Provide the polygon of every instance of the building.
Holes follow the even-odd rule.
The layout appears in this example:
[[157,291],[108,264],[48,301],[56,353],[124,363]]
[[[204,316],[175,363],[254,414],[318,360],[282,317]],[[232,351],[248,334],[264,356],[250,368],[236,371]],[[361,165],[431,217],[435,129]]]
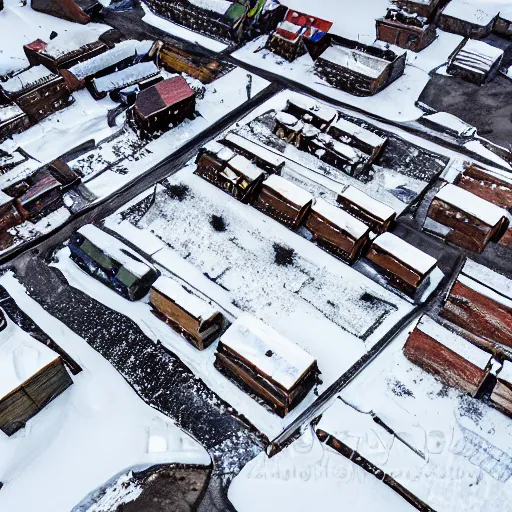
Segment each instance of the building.
[[161,131],[165,131],[180,124],[187,118],[193,118],[195,110],[195,92],[192,90],[183,77],[177,76],[160,82],[140,92],[133,107],[133,113],[136,126],[140,129],[143,134],[151,135]]
[[507,37],[512,37],[512,7],[504,5],[499,14],[494,26],[494,32],[502,36]]
[[15,103],[0,106],[0,141],[22,132],[29,128],[31,125],[29,118]]
[[499,71],[500,65],[503,58],[504,52],[500,49],[478,40],[469,39],[461,43],[449,59],[447,68],[447,72],[453,76],[457,76],[469,82],[481,85],[493,79]]
[[424,228],[441,236],[447,241],[468,250],[481,253],[492,239],[499,239],[508,226],[508,215],[505,210],[474,194],[452,184],[446,184],[434,197],[429,208]]
[[441,7],[446,4],[448,0],[392,0],[393,3],[399,8],[407,11],[408,12],[427,19],[432,22]]
[[253,203],[255,207],[284,225],[296,231],[307,217],[313,202],[313,196],[308,192],[287,180],[276,175],[270,175],[263,183],[260,191],[256,199]]
[[376,33],[377,39],[400,47],[414,52],[418,52],[424,49],[432,43],[436,36],[436,29],[434,24],[429,22],[428,19],[398,8],[388,8],[386,15],[382,18],[376,20]]
[[80,173],[72,169],[62,160],[55,160],[48,166],[47,170],[61,185],[63,192],[77,185],[81,182],[82,177]]
[[92,17],[99,13],[102,8],[102,4],[95,0],[31,0],[31,6],[33,10],[47,14],[70,21],[82,24],[86,24],[90,22]]
[[424,315],[423,318],[409,336],[403,348],[404,355],[413,363],[435,376],[448,386],[455,387],[473,396],[477,395],[490,370],[492,355],[471,343],[462,337],[450,331]]
[[141,299],[148,294],[152,285],[160,275],[152,264],[148,262],[116,238],[108,234],[91,224],[89,224],[79,229],[70,239],[69,246],[71,253],[70,257],[80,268],[127,299],[133,301]]
[[399,55],[388,49],[383,49],[376,45],[371,46],[339,37],[332,37],[332,45],[315,61],[315,70],[317,74],[332,86],[357,96],[370,96],[375,95],[403,75],[405,70],[406,58],[405,52]]
[[283,111],[292,115],[298,119],[304,122],[304,125],[311,125],[321,132],[326,132],[331,125],[338,117],[338,112],[333,108],[317,102],[311,98],[304,96],[294,95],[292,98],[288,99],[286,107]]
[[64,206],[63,200],[61,183],[45,170],[41,170],[29,177],[25,183],[29,186],[17,199],[21,212],[25,219],[35,221]]
[[428,284],[430,275],[436,267],[437,261],[432,257],[396,236],[391,233],[386,232],[374,239],[366,256],[373,266],[386,277],[393,286],[407,295],[413,298]]
[[2,311],[2,323],[0,335],[0,373],[2,377],[0,381],[0,428],[6,435],[10,436],[25,427],[26,423],[54,399],[66,390],[73,382],[58,354],[28,334],[6,317]]
[[220,334],[223,324],[223,317],[221,313],[205,301],[194,295],[184,287],[168,277],[162,276],[156,280],[151,289],[150,296],[150,304],[153,308],[156,315],[168,323],[174,330],[182,335],[187,341],[200,350],[207,348]]
[[314,60],[326,49],[329,44],[328,38],[326,36],[331,28],[333,23],[316,17],[289,9],[283,21],[279,24],[274,32],[269,37],[267,41],[266,46],[269,50],[291,62],[308,52]]
[[315,385],[319,373],[316,360],[307,352],[256,318],[248,315],[241,315],[222,336],[217,347],[215,368],[267,405],[280,417],[284,417],[299,404]]
[[300,146],[300,137],[305,125],[303,121],[300,120],[291,114],[282,111],[276,113],[275,120],[275,124],[273,132],[277,137],[289,144]]
[[313,204],[304,225],[312,235],[312,240],[322,247],[351,264],[355,262],[359,257],[369,240],[369,227],[348,213],[341,209],[326,202],[325,200],[318,198]]
[[497,375],[497,378],[495,386],[492,391],[490,398],[491,403],[493,404],[505,414],[512,417],[512,363],[509,361],[505,361],[502,368]]
[[485,3],[468,0],[451,0],[445,8],[441,12],[438,18],[437,23],[439,28],[445,31],[461,35],[468,38],[479,39],[486,37],[491,33],[498,18],[498,8],[495,4],[491,3],[487,6]]
[[17,201],[5,193],[0,191],[0,247],[2,250],[11,245],[13,236],[7,231],[22,223],[24,220],[17,206]]
[[337,197],[337,201],[343,210],[347,211],[348,213],[367,225],[373,232],[381,234],[389,230],[396,217],[396,213],[392,208],[369,196],[350,184],[340,192]]

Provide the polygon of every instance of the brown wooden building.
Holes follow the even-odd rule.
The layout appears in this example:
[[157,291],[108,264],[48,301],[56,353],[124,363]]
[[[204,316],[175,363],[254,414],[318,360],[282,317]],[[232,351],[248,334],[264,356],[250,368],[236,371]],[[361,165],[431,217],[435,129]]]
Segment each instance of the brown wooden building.
[[492,355],[467,341],[467,340],[443,327],[425,315],[418,325],[410,334],[403,348],[404,355],[413,363],[435,376],[448,386],[455,387],[473,396],[477,395],[490,370]]
[[450,0],[392,0],[393,4],[397,6],[398,8],[403,9],[411,13],[427,19],[430,21],[434,19],[437,14],[439,9],[445,5]]
[[338,112],[333,108],[318,102],[309,97],[297,94],[288,99],[286,107],[284,111],[294,116],[304,122],[305,124],[309,124],[316,128],[322,132],[326,132],[331,125],[338,117]]
[[502,368],[497,375],[497,381],[490,397],[490,401],[504,413],[512,417],[512,363],[509,361],[505,361]]
[[7,104],[9,105],[0,106],[0,141],[22,132],[29,128],[31,124],[27,115],[15,104]]
[[67,190],[77,185],[81,182],[82,177],[80,173],[72,169],[62,160],[55,160],[48,166],[47,170],[61,185],[63,191]]
[[390,282],[395,287],[403,292],[410,297],[414,297],[421,288],[424,283],[426,284],[431,273],[436,267],[437,261],[433,258],[415,247],[389,232],[387,232],[378,236],[373,242],[367,254],[368,259]]
[[216,354],[215,367],[245,390],[252,394],[262,401],[281,417],[285,417],[290,411],[294,409],[311,390],[315,384],[319,373],[316,360],[307,352],[256,318],[248,315],[241,315],[221,337]]
[[507,37],[512,37],[512,6],[506,6],[504,5],[499,14],[494,26],[494,32],[502,36]]
[[26,181],[28,187],[24,193],[17,197],[21,212],[26,219],[36,220],[56,210],[64,205],[63,200],[61,183],[52,176],[49,172],[43,170],[37,172]]
[[315,200],[306,220],[305,225],[312,235],[312,239],[322,247],[343,259],[351,264],[357,260],[369,240],[369,227],[348,213],[341,209],[331,205],[321,198]]
[[466,0],[451,0],[445,8],[441,11],[437,21],[438,27],[445,31],[450,32],[474,39],[481,39],[488,36],[492,31],[498,16],[498,10],[495,4],[489,3],[488,6],[483,3],[470,2]]
[[276,175],[270,175],[263,183],[260,191],[253,205],[260,210],[291,229],[297,230],[306,218],[309,212],[313,201],[313,197],[310,193],[281,177]]
[[82,24],[86,24],[91,21],[91,17],[100,12],[102,8],[102,4],[95,0],[31,0],[31,6],[34,10],[70,21]]

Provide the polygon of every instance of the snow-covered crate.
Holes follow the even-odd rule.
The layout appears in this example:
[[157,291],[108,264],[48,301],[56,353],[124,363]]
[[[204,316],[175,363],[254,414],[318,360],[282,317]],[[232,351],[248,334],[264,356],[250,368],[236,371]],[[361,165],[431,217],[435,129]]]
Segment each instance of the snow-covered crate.
[[481,39],[489,35],[493,28],[498,15],[499,9],[498,4],[491,2],[481,2],[477,0],[451,0],[440,14],[437,20],[438,27],[445,31],[476,39]]
[[313,202],[313,197],[310,193],[287,180],[277,175],[270,175],[263,183],[260,192],[253,204],[257,208],[293,230],[297,230],[306,218]]
[[373,242],[367,254],[368,260],[397,288],[409,296],[413,298],[436,267],[437,263],[435,259],[392,233],[386,232],[377,237]]
[[156,315],[166,322],[176,331],[199,350],[204,350],[217,338],[221,331],[223,324],[223,317],[221,313],[205,301],[193,294],[177,282],[163,275],[153,284],[150,294],[150,303]]
[[81,269],[113,289],[118,293],[130,300],[139,300],[149,292],[151,286],[160,275],[154,266],[117,239],[91,224],[89,224],[79,229],[70,239],[69,246],[71,253],[70,257]]
[[316,383],[319,372],[315,358],[294,343],[278,333],[258,319],[244,314],[237,319],[221,337],[216,354],[215,367],[220,371],[271,408],[279,416],[284,417],[299,404]]
[[337,195],[337,201],[343,209],[370,227],[372,231],[380,234],[388,230],[396,217],[396,213],[392,208],[369,196],[365,193],[353,186],[349,185]]
[[489,372],[492,355],[471,343],[462,337],[450,331],[425,315],[415,329],[411,332],[403,348],[404,355],[412,362],[428,372],[434,375],[448,385],[459,389],[474,396],[477,394]]
[[330,204],[320,198],[315,200],[305,223],[305,227],[309,230],[312,235],[313,240],[321,246],[350,263],[353,263],[360,255],[369,240],[369,227],[362,222],[345,211]]
[[505,361],[502,368],[498,374],[496,383],[490,397],[490,401],[503,412],[509,416],[512,416],[512,363],[509,361]]

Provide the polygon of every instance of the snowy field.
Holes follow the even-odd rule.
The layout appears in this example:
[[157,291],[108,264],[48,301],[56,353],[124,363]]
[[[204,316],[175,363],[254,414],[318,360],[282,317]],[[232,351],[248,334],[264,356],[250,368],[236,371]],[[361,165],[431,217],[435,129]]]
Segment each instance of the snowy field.
[[[0,493],[0,511],[31,512],[36,502],[38,512],[69,511],[89,493],[119,473],[133,468],[139,470],[158,464],[176,463],[208,465],[210,461],[208,454],[197,442],[174,425],[171,419],[148,406],[140,399],[117,371],[82,339],[43,310],[39,304],[30,298],[12,274],[8,273],[0,278],[0,285],[6,288],[21,309],[29,316],[84,369],[73,378],[73,385],[27,423],[26,427],[9,438],[0,433],[0,481],[5,484]],[[137,497],[135,492],[130,499]]]

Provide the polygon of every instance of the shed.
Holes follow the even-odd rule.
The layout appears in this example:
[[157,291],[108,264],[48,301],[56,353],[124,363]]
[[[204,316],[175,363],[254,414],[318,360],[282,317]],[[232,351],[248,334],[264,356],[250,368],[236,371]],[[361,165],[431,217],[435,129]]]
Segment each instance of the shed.
[[133,108],[135,123],[143,133],[150,135],[160,131],[165,131],[180,124],[187,118],[193,118],[195,110],[195,93],[190,87],[183,77],[177,76],[160,82],[140,92]]
[[503,412],[509,416],[512,416],[512,363],[509,361],[505,361],[502,368],[497,375],[496,383],[490,396],[490,401]]
[[304,126],[304,122],[298,119],[291,114],[284,112],[277,112],[275,119],[275,126],[273,132],[275,135],[289,144],[293,144],[300,148],[300,136]]
[[56,210],[64,205],[63,200],[61,184],[51,174],[44,170],[37,172],[27,180],[29,187],[18,199],[21,211],[25,219],[36,220]]
[[343,209],[370,227],[371,230],[379,234],[388,230],[396,217],[396,213],[392,208],[377,200],[369,196],[365,193],[353,186],[349,185],[337,195],[337,201]]
[[367,254],[368,259],[391,283],[395,287],[411,297],[413,297],[422,286],[436,267],[437,261],[432,257],[391,233],[387,232],[378,236],[373,242]]
[[0,332],[0,405],[0,430],[9,436],[24,428],[25,424],[50,402],[68,388],[73,382],[66,369],[59,355],[42,343],[33,338],[10,320],[4,317],[5,324]]
[[446,184],[434,197],[428,211],[428,220],[434,222],[426,225],[427,229],[437,229],[439,225],[439,231],[447,242],[451,242],[465,249],[476,252],[482,252],[485,248],[489,241],[500,236],[507,226],[507,212],[501,208],[464,189],[451,184]]
[[27,115],[22,111],[18,105],[13,103],[1,106],[0,107],[0,141],[13,136],[15,134],[23,132],[30,127],[31,123]]
[[498,8],[496,4],[490,3],[487,5],[483,2],[472,0],[451,0],[445,8],[441,12],[438,18],[437,23],[440,28],[445,31],[476,39],[481,39],[489,35],[492,31],[498,16]]
[[253,205],[260,210],[293,230],[297,230],[306,218],[313,202],[313,196],[308,192],[287,180],[277,175],[270,175],[263,183],[260,191]]
[[300,95],[294,95],[288,99],[286,107],[284,111],[296,117],[305,123],[310,124],[324,133],[329,127],[338,117],[338,112],[333,108],[318,102],[306,96]]
[[102,8],[102,4],[96,0],[31,0],[31,7],[36,11],[51,15],[60,18],[70,21],[82,24],[86,24],[91,21],[91,17],[100,12]]
[[207,348],[220,334],[223,322],[223,316],[219,311],[175,281],[165,276],[162,276],[156,280],[151,289],[150,296],[150,302],[155,314],[170,325],[174,330],[182,335],[187,341],[200,350]]
[[79,229],[71,238],[69,244],[71,259],[83,270],[127,299],[133,301],[143,298],[149,291],[152,285],[160,275],[157,269],[150,263],[119,240],[91,224],[88,224]]
[[341,209],[329,204],[324,200],[319,198],[314,201],[304,226],[312,233],[313,240],[330,252],[340,257],[349,263],[355,262],[368,242],[369,227],[348,213]]
[[284,417],[299,404],[315,385],[319,373],[316,360],[309,353],[256,318],[248,315],[241,315],[222,336],[217,347],[215,366],[218,370],[233,380],[245,390],[251,393],[268,406],[280,417]]
[[81,175],[76,171],[72,169],[62,160],[59,159],[52,162],[48,167],[48,171],[61,185],[63,191],[67,190],[75,186],[81,182]]
[[477,395],[490,370],[492,355],[476,346],[460,336],[443,327],[427,316],[423,316],[416,328],[410,334],[403,348],[403,353],[411,362],[437,377],[444,383],[449,386],[455,387],[473,396]]

